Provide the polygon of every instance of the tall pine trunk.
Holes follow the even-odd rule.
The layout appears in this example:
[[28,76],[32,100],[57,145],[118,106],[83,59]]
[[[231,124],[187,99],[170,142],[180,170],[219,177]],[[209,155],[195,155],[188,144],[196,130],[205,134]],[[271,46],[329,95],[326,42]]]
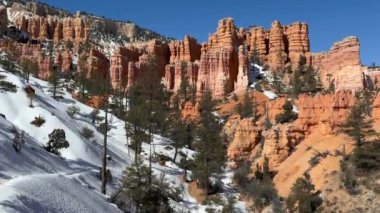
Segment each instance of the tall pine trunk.
[[103,150],[102,167],[102,175],[101,192],[104,194],[106,194],[107,173],[107,139],[108,121],[108,100],[106,101],[105,112],[105,122],[104,139]]
[[178,152],[178,148],[176,145],[175,150],[174,157],[173,160],[175,164],[176,160]]

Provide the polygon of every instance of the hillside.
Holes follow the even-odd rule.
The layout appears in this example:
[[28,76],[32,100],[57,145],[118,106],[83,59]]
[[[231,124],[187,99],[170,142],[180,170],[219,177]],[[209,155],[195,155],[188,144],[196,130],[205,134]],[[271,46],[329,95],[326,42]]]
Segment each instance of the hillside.
[[[380,119],[380,68],[374,65],[370,67],[361,64],[359,38],[351,35],[333,44],[327,52],[312,53],[308,24],[304,22],[284,24],[274,20],[268,29],[260,26],[240,28],[231,17],[221,19],[207,41],[201,44],[192,36],[186,35],[183,40],[174,40],[130,22],[113,20],[84,12],[74,13],[38,2],[10,0],[0,2],[0,212],[271,212],[378,212],[380,204],[380,147],[379,143]],[[101,186],[101,180],[107,180],[105,194]],[[103,157],[107,165],[102,174]],[[55,153],[54,146],[64,146]]]

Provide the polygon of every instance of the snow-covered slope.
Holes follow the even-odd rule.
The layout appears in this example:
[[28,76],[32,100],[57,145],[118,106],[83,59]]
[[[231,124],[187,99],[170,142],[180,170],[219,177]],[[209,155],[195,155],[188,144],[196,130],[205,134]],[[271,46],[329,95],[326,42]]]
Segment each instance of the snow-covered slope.
[[[29,99],[24,91],[26,83],[19,77],[0,68],[0,74],[6,76],[4,80],[9,81],[17,86],[17,93],[0,92],[0,114],[5,114],[6,120],[0,116],[0,212],[120,212],[118,208],[107,201],[106,197],[100,193],[100,181],[98,176],[101,163],[103,137],[92,124],[88,115],[92,112],[92,108],[74,100],[69,93],[65,92],[62,99],[58,101],[50,97],[48,90],[48,83],[32,77],[29,84],[37,91],[33,102],[34,108],[29,107]],[[107,163],[113,177],[113,182],[107,185],[107,196],[109,196],[116,190],[123,171],[134,160],[134,154],[132,150],[128,150],[124,127],[124,122],[111,115],[108,121],[112,127],[108,134],[108,153],[111,159]],[[198,205],[188,192],[186,183],[182,181],[183,170],[170,161],[164,166],[154,162],[152,166],[155,175],[159,176],[163,174],[171,189],[183,186],[182,202],[171,201],[172,206],[178,211],[204,212],[207,206]],[[61,156],[54,155],[46,151],[43,147],[48,141],[48,136],[53,130],[59,128],[65,131],[67,140],[70,144],[69,148],[61,150]],[[162,154],[170,157],[174,156],[174,150],[171,146],[172,141],[154,134],[153,143],[153,148],[156,153]],[[25,143],[22,147],[21,152],[17,153],[12,146],[15,131],[25,131]],[[81,136],[81,131],[83,127],[91,128],[96,135],[89,141]],[[39,114],[47,121],[40,128],[29,123]],[[80,109],[80,113],[73,118],[67,115],[67,108],[74,105]],[[142,155],[147,162],[150,145],[144,143]],[[181,152],[186,153],[190,159],[194,151],[183,148]],[[227,186],[228,191],[224,195],[239,195]],[[239,212],[244,212],[244,206],[241,202],[238,206]],[[225,181],[230,182],[231,178],[226,176]],[[101,111],[100,116],[104,116],[104,112]],[[177,161],[181,158],[179,154]]]

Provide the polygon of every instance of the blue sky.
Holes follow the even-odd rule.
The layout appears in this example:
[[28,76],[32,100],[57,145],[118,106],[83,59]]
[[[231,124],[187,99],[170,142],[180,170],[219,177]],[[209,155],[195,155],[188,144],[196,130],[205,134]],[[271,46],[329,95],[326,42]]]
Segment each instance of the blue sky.
[[342,39],[347,36],[358,36],[361,42],[361,53],[362,63],[369,64],[373,62],[380,65],[380,0],[259,0],[189,0],[185,1],[179,0],[62,0],[41,0],[43,2],[72,11],[81,10],[119,20],[130,20],[145,28],[151,29],[161,34],[179,39],[188,34],[194,36],[200,42],[206,41],[209,34],[215,32],[218,20],[224,17],[234,17],[237,27],[245,27],[253,25],[260,25],[268,28],[273,20],[278,20],[283,24],[288,24],[295,21],[303,21],[309,24],[311,47],[313,52],[328,50],[334,42]]

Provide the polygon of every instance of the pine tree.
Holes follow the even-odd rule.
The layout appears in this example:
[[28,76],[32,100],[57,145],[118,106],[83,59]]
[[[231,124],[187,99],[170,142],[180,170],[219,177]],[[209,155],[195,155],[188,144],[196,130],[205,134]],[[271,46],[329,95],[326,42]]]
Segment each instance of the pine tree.
[[248,92],[249,91],[245,91],[243,99],[243,102],[238,104],[237,109],[238,112],[241,118],[245,118],[253,116],[255,110],[252,108],[255,107],[252,101],[252,98]]
[[171,121],[172,126],[171,127],[171,131],[170,138],[171,138],[173,142],[173,146],[175,150],[173,161],[176,162],[176,159],[178,154],[178,150],[186,145],[187,140],[189,136],[188,135],[189,132],[187,130],[187,124],[183,121],[178,113],[176,113]]
[[291,94],[293,98],[297,98],[298,96],[302,91],[302,81],[301,77],[303,68],[304,67],[300,66],[295,70],[294,71],[293,76],[291,80]]
[[188,98],[189,93],[191,93],[191,88],[190,84],[189,79],[187,76],[187,67],[186,62],[182,62],[181,65],[181,81],[180,86],[178,92],[178,96],[182,98],[184,101],[188,101],[189,96]]
[[368,116],[367,102],[363,100],[363,94],[357,93],[355,97],[356,97],[355,105],[351,108],[350,112],[345,122],[342,126],[342,131],[351,137],[351,138],[355,140],[357,146],[360,147],[362,144],[365,137],[368,136],[375,135],[376,133],[373,129],[373,123],[372,119]]
[[198,130],[198,140],[195,145],[197,153],[194,155],[195,167],[193,173],[195,179],[197,180],[198,186],[207,191],[209,190],[210,184],[209,179],[213,173],[217,173],[221,172],[222,166],[224,165],[225,157],[225,152],[220,135],[221,130],[221,126],[217,119],[213,113],[215,104],[212,98],[210,90],[206,90],[199,104],[200,120],[201,125]]
[[[264,157],[263,166],[261,167],[257,165],[254,174],[254,178],[249,177],[252,173],[251,166],[251,162],[244,162],[234,173],[233,179],[243,193],[253,200],[256,209],[261,209],[270,204],[271,204],[277,209],[282,210],[281,202],[278,200],[280,199],[274,185],[269,168],[269,160],[265,155]],[[280,211],[278,212],[284,212]]]
[[273,83],[272,81],[273,88],[277,94],[283,94],[284,92],[285,85],[283,83],[281,79],[281,76],[276,72],[274,72],[273,75]]
[[89,85],[89,81],[87,78],[87,71],[88,73],[87,66],[87,57],[86,55],[82,55],[79,57],[78,64],[78,70],[75,74],[74,79],[75,77],[75,82],[78,88],[79,88],[80,98],[83,101],[85,101],[86,95],[86,90]]
[[[169,188],[168,184],[164,182],[164,174],[158,179],[153,176],[153,182],[151,182],[149,177],[151,173],[149,167],[145,166],[142,159],[138,158],[139,159],[135,162],[124,172],[124,176],[122,180],[122,185],[118,192],[113,196],[112,200],[117,204],[119,208],[126,212],[131,212],[129,211],[138,212],[166,212],[170,213],[174,211],[170,208],[169,199]],[[131,207],[130,203],[134,204]]]
[[99,86],[103,88],[101,90],[103,99],[105,115],[104,127],[103,136],[104,137],[103,144],[102,168],[101,183],[101,192],[106,195],[106,185],[108,180],[107,169],[107,155],[108,149],[107,151],[108,136],[108,132],[109,126],[108,122],[109,106],[109,92],[110,88],[109,83],[109,76],[107,75],[105,79],[101,82],[101,86]]
[[134,202],[136,212],[139,212],[142,203],[144,198],[147,194],[149,190],[150,186],[149,179],[150,171],[148,167],[144,165],[143,161],[141,158],[137,158],[137,159],[124,173],[124,177],[122,183],[123,185],[121,194],[124,195],[129,198]]
[[57,99],[57,96],[63,94],[63,83],[60,77],[61,77],[60,73],[57,66],[55,65],[54,64],[52,71],[52,72],[49,78],[49,91],[53,96],[54,99]]
[[27,83],[29,83],[29,79],[31,74],[35,75],[36,76],[38,75],[38,71],[39,69],[37,61],[32,60],[28,59],[24,59],[23,61],[22,59],[21,65],[23,72],[23,76]]
[[151,169],[152,147],[154,148],[152,142],[154,133],[159,133],[164,134],[167,129],[167,118],[169,98],[160,80],[158,63],[157,58],[153,56],[149,56],[146,62],[142,68],[143,70],[142,74],[137,79],[134,85],[130,87],[128,92],[129,102],[129,109],[126,118],[132,125],[131,129],[133,142],[134,143],[136,155],[139,155],[141,151],[141,145],[143,141],[147,141],[150,145],[150,167]]
[[293,111],[293,107],[292,103],[288,100],[286,100],[286,101],[282,107],[283,108],[283,112],[281,113],[276,115],[275,119],[277,123],[285,123],[290,122],[296,119],[297,119],[298,115],[294,112]]
[[316,208],[317,208],[320,201],[314,197],[313,192],[315,188],[310,179],[310,175],[306,173],[305,172],[304,177],[300,178],[297,179],[292,188],[289,196],[286,201],[288,209],[292,212],[294,212],[296,208],[295,208],[297,205],[298,212],[306,213],[310,213],[314,212]]
[[302,86],[301,91],[305,93],[315,93],[321,90],[322,88],[322,87],[318,72],[311,66],[308,66],[305,71],[305,72],[302,76]]
[[269,110],[266,102],[265,104],[265,108],[264,106],[265,111],[265,115],[264,124],[263,122],[265,130],[271,129],[272,128],[272,124],[269,117],[269,112],[268,112]]

